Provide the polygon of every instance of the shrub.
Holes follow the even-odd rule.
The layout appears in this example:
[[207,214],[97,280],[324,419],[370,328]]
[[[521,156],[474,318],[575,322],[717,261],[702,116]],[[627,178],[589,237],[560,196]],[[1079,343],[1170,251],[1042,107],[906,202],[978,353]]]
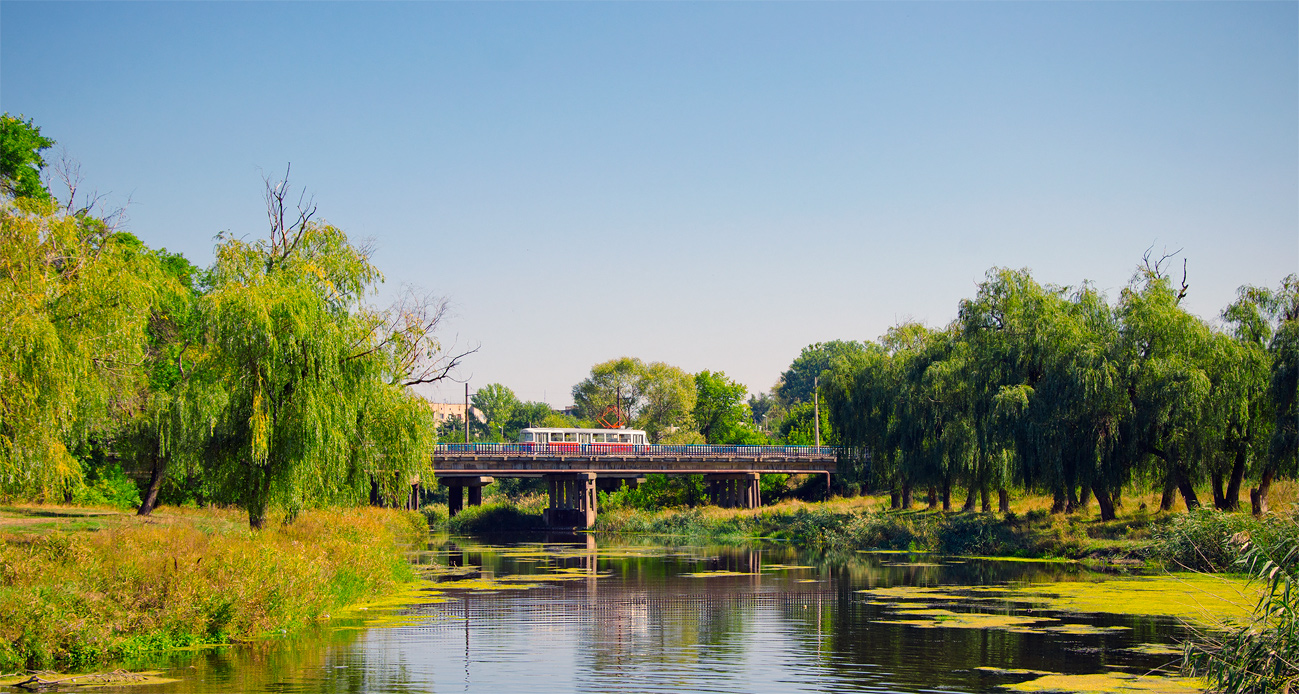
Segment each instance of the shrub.
[[109,506],[122,509],[138,507],[141,501],[138,485],[122,471],[119,465],[113,464],[96,469],[92,467],[84,483],[74,490],[72,501],[77,504],[87,506]]
[[506,503],[494,503],[466,507],[446,522],[448,530],[455,533],[466,533],[504,531],[523,531],[540,530],[546,528],[541,515],[526,513],[514,505]]

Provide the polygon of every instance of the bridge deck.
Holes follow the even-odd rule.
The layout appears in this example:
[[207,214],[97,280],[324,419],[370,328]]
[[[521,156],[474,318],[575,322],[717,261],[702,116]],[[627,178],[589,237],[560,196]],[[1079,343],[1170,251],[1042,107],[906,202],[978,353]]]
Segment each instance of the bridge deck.
[[463,475],[530,476],[578,471],[588,471],[616,475],[656,473],[683,474],[750,472],[803,474],[825,474],[834,473],[838,451],[837,447],[779,446],[641,445],[637,446],[591,444],[572,445],[496,444],[438,444],[434,459],[435,474],[440,477]]

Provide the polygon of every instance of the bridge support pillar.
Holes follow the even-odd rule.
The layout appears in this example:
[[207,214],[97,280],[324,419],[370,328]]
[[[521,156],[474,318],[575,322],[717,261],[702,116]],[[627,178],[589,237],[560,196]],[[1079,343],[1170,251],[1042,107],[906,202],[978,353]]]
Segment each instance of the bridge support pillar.
[[440,484],[448,488],[448,516],[453,517],[463,509],[464,503],[465,490],[468,489],[468,501],[470,506],[480,506],[482,501],[482,488],[493,483],[495,478],[488,476],[475,476],[473,477],[442,477],[438,480]]
[[595,472],[578,472],[574,473],[558,473],[545,475],[549,493],[549,506],[542,514],[547,525],[554,526],[587,528],[593,526],[596,516],[597,497],[596,476]]
[[705,479],[708,484],[709,497],[712,503],[720,507],[754,509],[760,507],[760,474],[755,472],[714,474],[707,475]]

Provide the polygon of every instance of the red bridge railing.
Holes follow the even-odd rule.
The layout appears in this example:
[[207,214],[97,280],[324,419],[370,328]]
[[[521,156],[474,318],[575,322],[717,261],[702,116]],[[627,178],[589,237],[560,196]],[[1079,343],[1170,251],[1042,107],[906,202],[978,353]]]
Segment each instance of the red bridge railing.
[[689,456],[696,457],[761,459],[766,457],[787,459],[792,458],[822,459],[836,457],[841,450],[837,446],[805,446],[687,445],[565,444],[489,443],[469,444],[437,444],[435,456],[483,455],[497,455],[523,458],[565,456],[616,456],[644,458]]

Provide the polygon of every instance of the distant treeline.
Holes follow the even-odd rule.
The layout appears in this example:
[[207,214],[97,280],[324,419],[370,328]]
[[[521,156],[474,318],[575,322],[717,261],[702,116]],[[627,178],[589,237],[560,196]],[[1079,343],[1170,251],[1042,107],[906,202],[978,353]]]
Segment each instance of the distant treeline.
[[1125,486],[1135,482],[1162,491],[1162,508],[1168,510],[1179,492],[1190,509],[1201,504],[1194,487],[1208,485],[1216,508],[1235,511],[1243,484],[1249,483],[1254,513],[1266,512],[1268,488],[1277,476],[1293,476],[1299,468],[1296,397],[1299,368],[1299,281],[1291,274],[1275,289],[1245,285],[1213,326],[1182,308],[1188,287],[1185,277],[1176,286],[1166,270],[1167,260],[1147,257],[1114,305],[1087,283],[1073,288],[1040,285],[1027,270],[992,269],[974,298],[961,301],[957,320],[939,330],[912,323],[896,326],[878,341],[842,349],[821,377],[822,393],[838,442],[849,448],[840,473],[843,482],[894,491],[894,505],[906,507],[921,489],[930,505],[951,506],[953,494],[965,493],[964,507],[989,509],[991,491],[998,491],[1003,510],[1011,486],[1054,495],[1054,512],[1073,510],[1094,497],[1104,519],[1114,519]]

